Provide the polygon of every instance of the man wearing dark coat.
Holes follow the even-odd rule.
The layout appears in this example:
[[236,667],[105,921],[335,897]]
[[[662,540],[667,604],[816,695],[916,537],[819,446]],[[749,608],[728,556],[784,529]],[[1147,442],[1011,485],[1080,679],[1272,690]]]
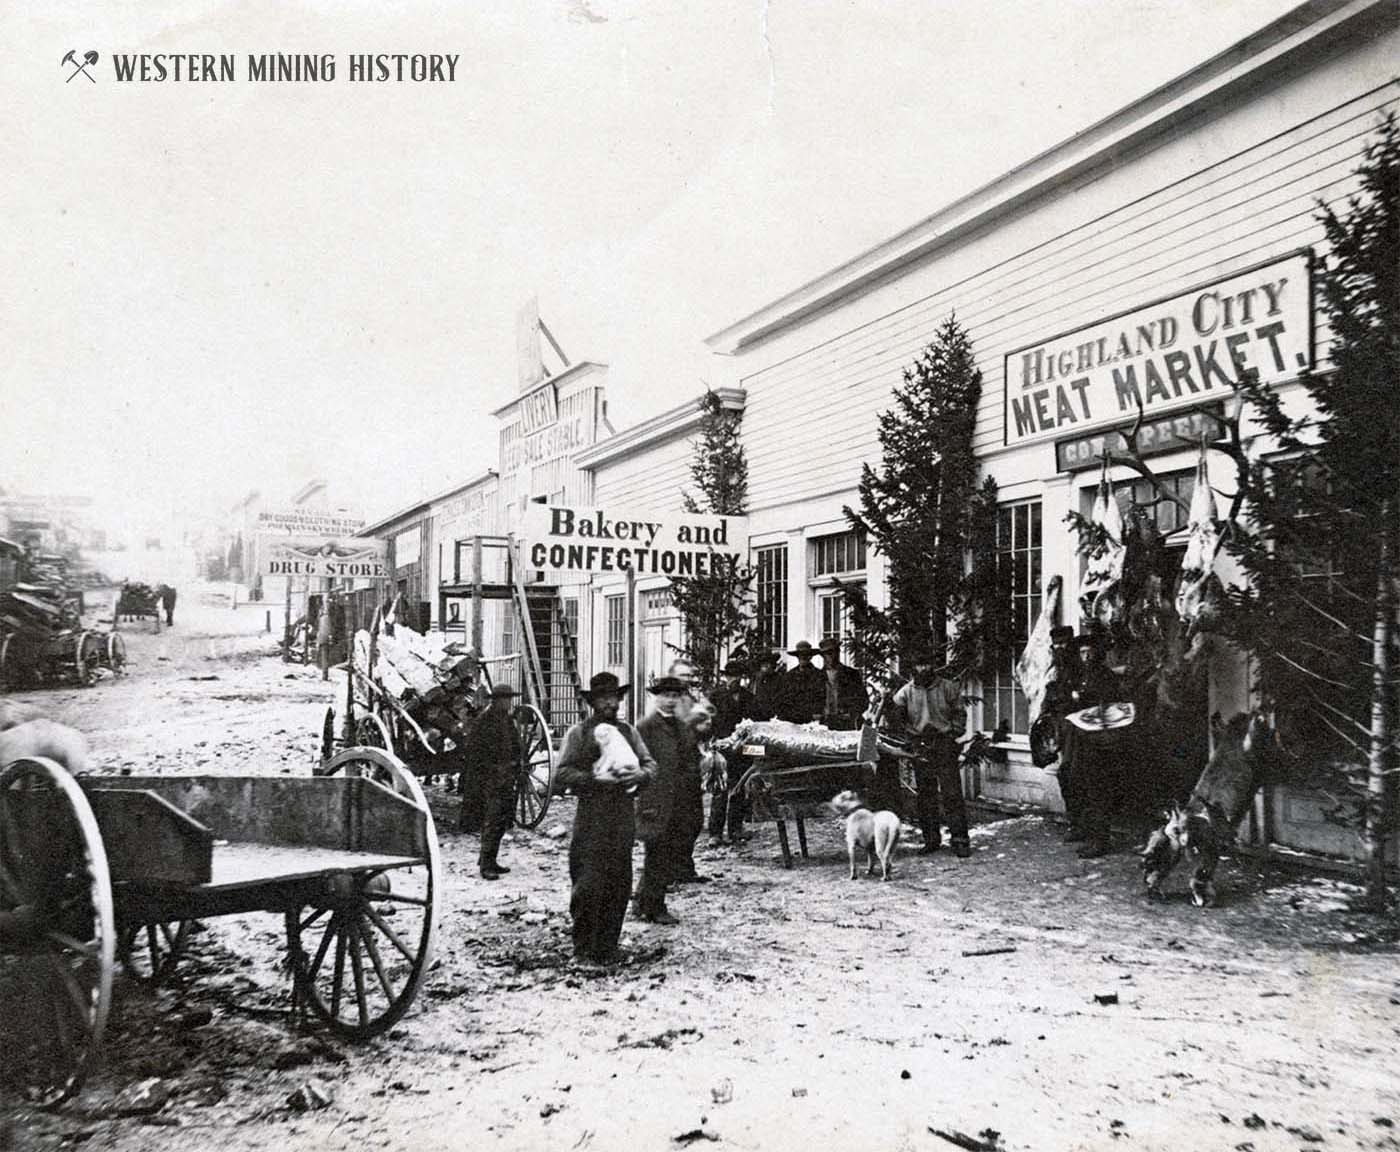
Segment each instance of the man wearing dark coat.
[[[709,696],[715,711],[712,735],[715,741],[729,737],[742,720],[759,718],[756,696],[741,682],[748,670],[742,662],[730,661],[724,667],[722,684]],[[726,778],[713,788],[708,824],[710,846],[738,840],[742,835],[742,826],[747,807],[746,798],[741,795],[730,796],[729,791],[737,782],[736,768],[741,770],[742,760],[737,756],[725,756],[727,765]]]
[[798,658],[797,666],[787,671],[784,675],[778,718],[792,723],[801,724],[821,719],[825,707],[826,685],[824,676],[811,662],[817,651],[805,640],[801,640],[787,653]]
[[687,687],[678,677],[661,677],[648,689],[655,697],[655,708],[638,726],[639,733],[657,764],[657,776],[640,790],[637,797],[637,835],[645,844],[645,862],[633,909],[640,920],[667,925],[679,922],[666,908],[665,899],[667,884],[683,878],[693,845],[694,833],[704,823],[694,821],[696,805],[704,806],[699,781],[699,754],[692,729],[678,715],[679,705]]
[[[626,686],[606,671],[593,676],[588,691],[582,693],[592,712],[589,717],[566,732],[555,774],[558,787],[571,789],[578,798],[569,858],[572,887],[570,906],[575,957],[590,964],[615,961],[632,885],[632,851],[635,837],[634,792],[657,774],[657,764],[634,728],[616,716]],[[615,769],[600,779],[594,772],[604,754],[594,731],[603,723],[614,727],[637,758],[638,766]]]
[[869,697],[862,678],[857,670],[843,663],[840,658],[840,641],[829,637],[821,641],[818,648],[823,660],[824,698],[822,721],[828,728],[849,730],[860,727],[864,713],[869,705]]
[[515,796],[515,773],[523,753],[522,742],[512,714],[512,701],[518,693],[507,683],[492,686],[490,704],[471,726],[463,747],[463,756],[471,771],[480,778],[484,805],[479,854],[479,870],[483,879],[495,880],[511,870],[498,862],[498,852],[505,831],[511,826]]
[[1041,706],[1041,718],[1054,725],[1059,755],[1057,778],[1069,826],[1063,838],[1068,842],[1084,842],[1087,838],[1084,817],[1083,781],[1079,779],[1066,752],[1065,717],[1076,708],[1073,693],[1081,674],[1081,666],[1074,643],[1075,637],[1074,628],[1067,626],[1057,626],[1051,629],[1050,637],[1052,649],[1052,677],[1046,689]]
[[775,650],[767,649],[757,654],[753,679],[754,720],[771,720],[778,716],[781,706],[785,676],[779,653]]
[[[1082,858],[1098,858],[1111,852],[1110,821],[1117,804],[1122,772],[1119,761],[1125,754],[1130,736],[1126,729],[1088,732],[1067,721],[1061,762],[1069,764],[1080,800],[1082,829],[1087,842],[1076,853]],[[1126,701],[1127,696],[1122,680],[1106,662],[1110,639],[1102,626],[1090,621],[1076,639],[1081,667],[1070,693],[1070,712]]]
[[166,584],[161,583],[158,590],[160,604],[165,613],[167,626],[173,625],[173,613],[177,599],[177,593],[175,588]]

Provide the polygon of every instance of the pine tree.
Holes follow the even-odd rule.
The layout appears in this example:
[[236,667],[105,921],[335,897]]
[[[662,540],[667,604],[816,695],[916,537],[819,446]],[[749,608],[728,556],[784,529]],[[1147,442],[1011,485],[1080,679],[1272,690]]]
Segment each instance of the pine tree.
[[[676,649],[693,663],[702,684],[715,684],[725,654],[750,638],[748,603],[752,572],[746,565],[736,565],[713,574],[672,579],[672,596],[684,625],[684,642]],[[699,495],[683,492],[683,509],[692,514],[744,516],[747,502],[747,458],[739,434],[743,412],[726,408],[718,395],[708,388],[700,403],[702,415],[699,438],[694,445],[690,473]]]
[[861,510],[844,509],[848,522],[865,534],[887,563],[888,608],[873,607],[864,589],[846,589],[856,651],[868,669],[931,651],[943,653],[966,670],[984,671],[1005,651],[1007,624],[1001,602],[1011,603],[995,564],[996,483],[989,476],[979,488],[972,436],[983,383],[970,339],[953,315],[937,329],[933,341],[903,374],[904,386],[893,389],[894,406],[879,416],[878,437],[882,453],[879,470],[863,464],[858,489]]
[[1225,544],[1248,576],[1248,588],[1232,590],[1221,627],[1254,658],[1257,691],[1279,717],[1285,745],[1306,763],[1335,764],[1352,796],[1338,810],[1363,828],[1368,860],[1368,900],[1377,910],[1385,905],[1383,855],[1395,827],[1390,781],[1394,774],[1397,724],[1397,579],[1400,575],[1400,411],[1395,398],[1400,376],[1400,131],[1392,114],[1364,153],[1359,194],[1348,199],[1344,216],[1323,204],[1319,216],[1330,252],[1315,267],[1322,305],[1331,329],[1332,372],[1306,374],[1301,381],[1316,410],[1316,417],[1291,416],[1276,393],[1252,378],[1241,389],[1282,454],[1240,463],[1240,481],[1250,519],[1247,527],[1235,526]]

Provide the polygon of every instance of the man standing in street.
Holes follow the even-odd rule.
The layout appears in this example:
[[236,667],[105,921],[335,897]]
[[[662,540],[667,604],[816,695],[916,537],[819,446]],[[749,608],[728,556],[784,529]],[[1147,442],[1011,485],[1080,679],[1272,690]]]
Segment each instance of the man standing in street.
[[765,649],[757,654],[755,671],[753,679],[754,719],[769,720],[776,718],[781,708],[785,673],[778,650]]
[[822,674],[811,662],[816,651],[806,640],[801,640],[788,654],[797,657],[798,665],[785,673],[778,718],[796,724],[802,724],[821,719],[825,705],[826,691],[825,679]]
[[[566,732],[556,770],[556,785],[572,790],[578,799],[570,850],[572,932],[575,957],[586,963],[607,963],[615,960],[632,884],[632,851],[635,838],[634,791],[656,776],[657,765],[634,727],[618,719],[618,711],[625,688],[611,672],[594,674],[583,697],[592,710],[589,717]],[[638,759],[638,767],[612,770],[604,779],[595,778],[594,769],[603,753],[593,732],[601,723],[615,726]]]
[[[1123,770],[1121,761],[1128,756],[1132,738],[1131,717],[1124,705],[1127,697],[1122,680],[1107,662],[1109,638],[1103,627],[1092,621],[1085,625],[1076,640],[1081,668],[1070,692],[1070,712],[1074,719],[1065,721],[1061,763],[1070,766],[1085,842],[1076,854],[1082,858],[1098,858],[1112,851],[1110,832],[1111,819],[1117,808]],[[1086,728],[1075,722],[1088,709],[1099,709],[1099,725]],[[1103,714],[1104,706],[1119,703],[1124,722],[1110,723]]]
[[[723,668],[724,680],[710,697],[715,710],[713,725],[713,740],[728,738],[742,720],[756,718],[757,704],[754,694],[741,682],[748,669],[742,663],[731,660]],[[740,795],[730,796],[729,791],[738,781],[733,769],[742,763],[736,755],[733,762],[726,755],[727,768],[713,786],[708,825],[710,847],[734,842],[741,838],[743,821],[747,808],[746,798]]]
[[1052,628],[1050,634],[1052,655],[1051,674],[1041,705],[1041,716],[1053,724],[1059,753],[1056,774],[1068,823],[1064,839],[1070,843],[1082,842],[1088,839],[1084,817],[1083,781],[1077,775],[1066,751],[1065,717],[1077,707],[1073,694],[1081,676],[1081,666],[1074,643],[1075,635],[1073,628],[1061,625]]
[[637,798],[637,833],[645,845],[644,866],[634,905],[639,920],[669,925],[679,922],[666,908],[665,896],[668,883],[682,879],[699,824],[695,824],[691,792],[700,803],[698,752],[691,729],[677,714],[686,687],[680,679],[668,676],[658,679],[648,690],[655,696],[655,709],[639,723],[638,732],[655,759],[657,770],[656,778],[640,791]]
[[923,855],[938,851],[941,845],[941,815],[946,815],[954,853],[961,859],[971,855],[966,807],[960,779],[958,738],[964,734],[966,713],[960,681],[947,666],[935,671],[932,657],[925,653],[916,658],[914,679],[897,690],[892,703],[902,711],[916,758],[914,763],[918,802],[918,820],[924,836]]
[[176,589],[172,586],[162,583],[158,589],[160,604],[165,613],[167,626],[173,626],[173,612],[176,605],[177,597]]
[[843,663],[840,658],[840,641],[833,637],[821,640],[818,648],[823,660],[824,695],[823,722],[828,728],[846,730],[859,728],[870,701],[863,680],[857,670]]
[[[515,691],[509,684],[497,684],[492,686],[489,706],[473,723],[464,742],[463,754],[469,770],[479,775],[484,806],[478,865],[481,877],[492,882],[511,870],[498,862],[499,848],[505,832],[512,824],[515,790],[515,773],[522,756],[522,744],[512,713]],[[323,618],[328,618],[328,612],[323,611]]]

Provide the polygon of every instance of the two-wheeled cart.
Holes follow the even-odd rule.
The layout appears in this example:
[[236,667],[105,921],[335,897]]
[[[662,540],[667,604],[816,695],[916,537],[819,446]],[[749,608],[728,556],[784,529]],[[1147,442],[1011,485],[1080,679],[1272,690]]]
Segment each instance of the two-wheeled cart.
[[311,1014],[346,1039],[365,1039],[387,1030],[412,1005],[431,959],[442,879],[435,825],[417,778],[383,749],[349,748],[335,755],[319,777],[73,776],[52,760],[19,759],[0,770],[0,1019],[5,1020],[5,1075],[0,1094],[16,1090],[31,1104],[53,1107],[76,1092],[99,1055],[117,962],[135,979],[156,982],[177,962],[192,920],[261,911],[283,916],[293,988],[292,1019]]
[[[376,612],[363,663],[353,652],[346,665],[348,671],[345,704],[338,733],[335,708],[327,708],[322,725],[322,765],[329,764],[340,746],[366,746],[382,748],[398,757],[408,770],[420,777],[455,777],[474,768],[465,759],[463,744],[468,730],[488,705],[492,682],[491,667],[518,661],[519,656],[474,661],[477,673],[456,691],[453,703],[457,714],[441,721],[441,726],[426,727],[393,692],[389,691],[374,672],[383,621]],[[520,738],[521,752],[515,771],[515,821],[522,828],[536,828],[543,820],[551,801],[555,760],[550,728],[543,714],[534,704],[522,703],[512,708],[512,718]]]

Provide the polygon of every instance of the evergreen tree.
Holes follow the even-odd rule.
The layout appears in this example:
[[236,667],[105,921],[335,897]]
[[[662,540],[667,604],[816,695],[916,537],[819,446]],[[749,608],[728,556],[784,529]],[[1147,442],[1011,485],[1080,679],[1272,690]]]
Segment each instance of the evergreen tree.
[[[676,649],[693,663],[702,684],[715,684],[725,655],[740,643],[751,640],[747,605],[753,572],[745,565],[735,565],[704,576],[672,579],[672,596],[684,626],[684,641]],[[726,408],[717,394],[708,388],[700,403],[702,418],[699,437],[694,446],[690,473],[699,495],[683,492],[683,507],[688,513],[739,516],[745,515],[747,498],[747,460],[739,433],[743,412]]]
[[1315,268],[1322,305],[1330,325],[1332,372],[1306,374],[1302,380],[1317,416],[1291,416],[1276,393],[1252,378],[1241,389],[1282,454],[1237,462],[1250,523],[1234,527],[1225,545],[1248,575],[1248,587],[1231,591],[1221,628],[1253,656],[1260,698],[1278,714],[1286,746],[1308,763],[1351,763],[1353,769],[1338,768],[1353,795],[1342,807],[1364,829],[1368,858],[1368,897],[1377,908],[1384,904],[1383,854],[1395,826],[1389,782],[1395,771],[1397,578],[1400,574],[1400,411],[1395,398],[1400,376],[1400,131],[1392,114],[1363,154],[1359,194],[1348,199],[1343,216],[1324,204],[1319,212],[1329,251]]
[[887,564],[888,608],[872,607],[864,589],[846,589],[855,649],[869,670],[931,650],[945,652],[964,669],[983,672],[1005,654],[1008,638],[1006,575],[995,571],[996,484],[989,476],[979,488],[972,437],[982,385],[970,338],[953,315],[937,329],[933,341],[903,374],[904,386],[893,389],[894,406],[879,416],[878,433],[882,454],[879,470],[863,464],[859,484],[860,510],[844,509],[848,522],[866,535]]

